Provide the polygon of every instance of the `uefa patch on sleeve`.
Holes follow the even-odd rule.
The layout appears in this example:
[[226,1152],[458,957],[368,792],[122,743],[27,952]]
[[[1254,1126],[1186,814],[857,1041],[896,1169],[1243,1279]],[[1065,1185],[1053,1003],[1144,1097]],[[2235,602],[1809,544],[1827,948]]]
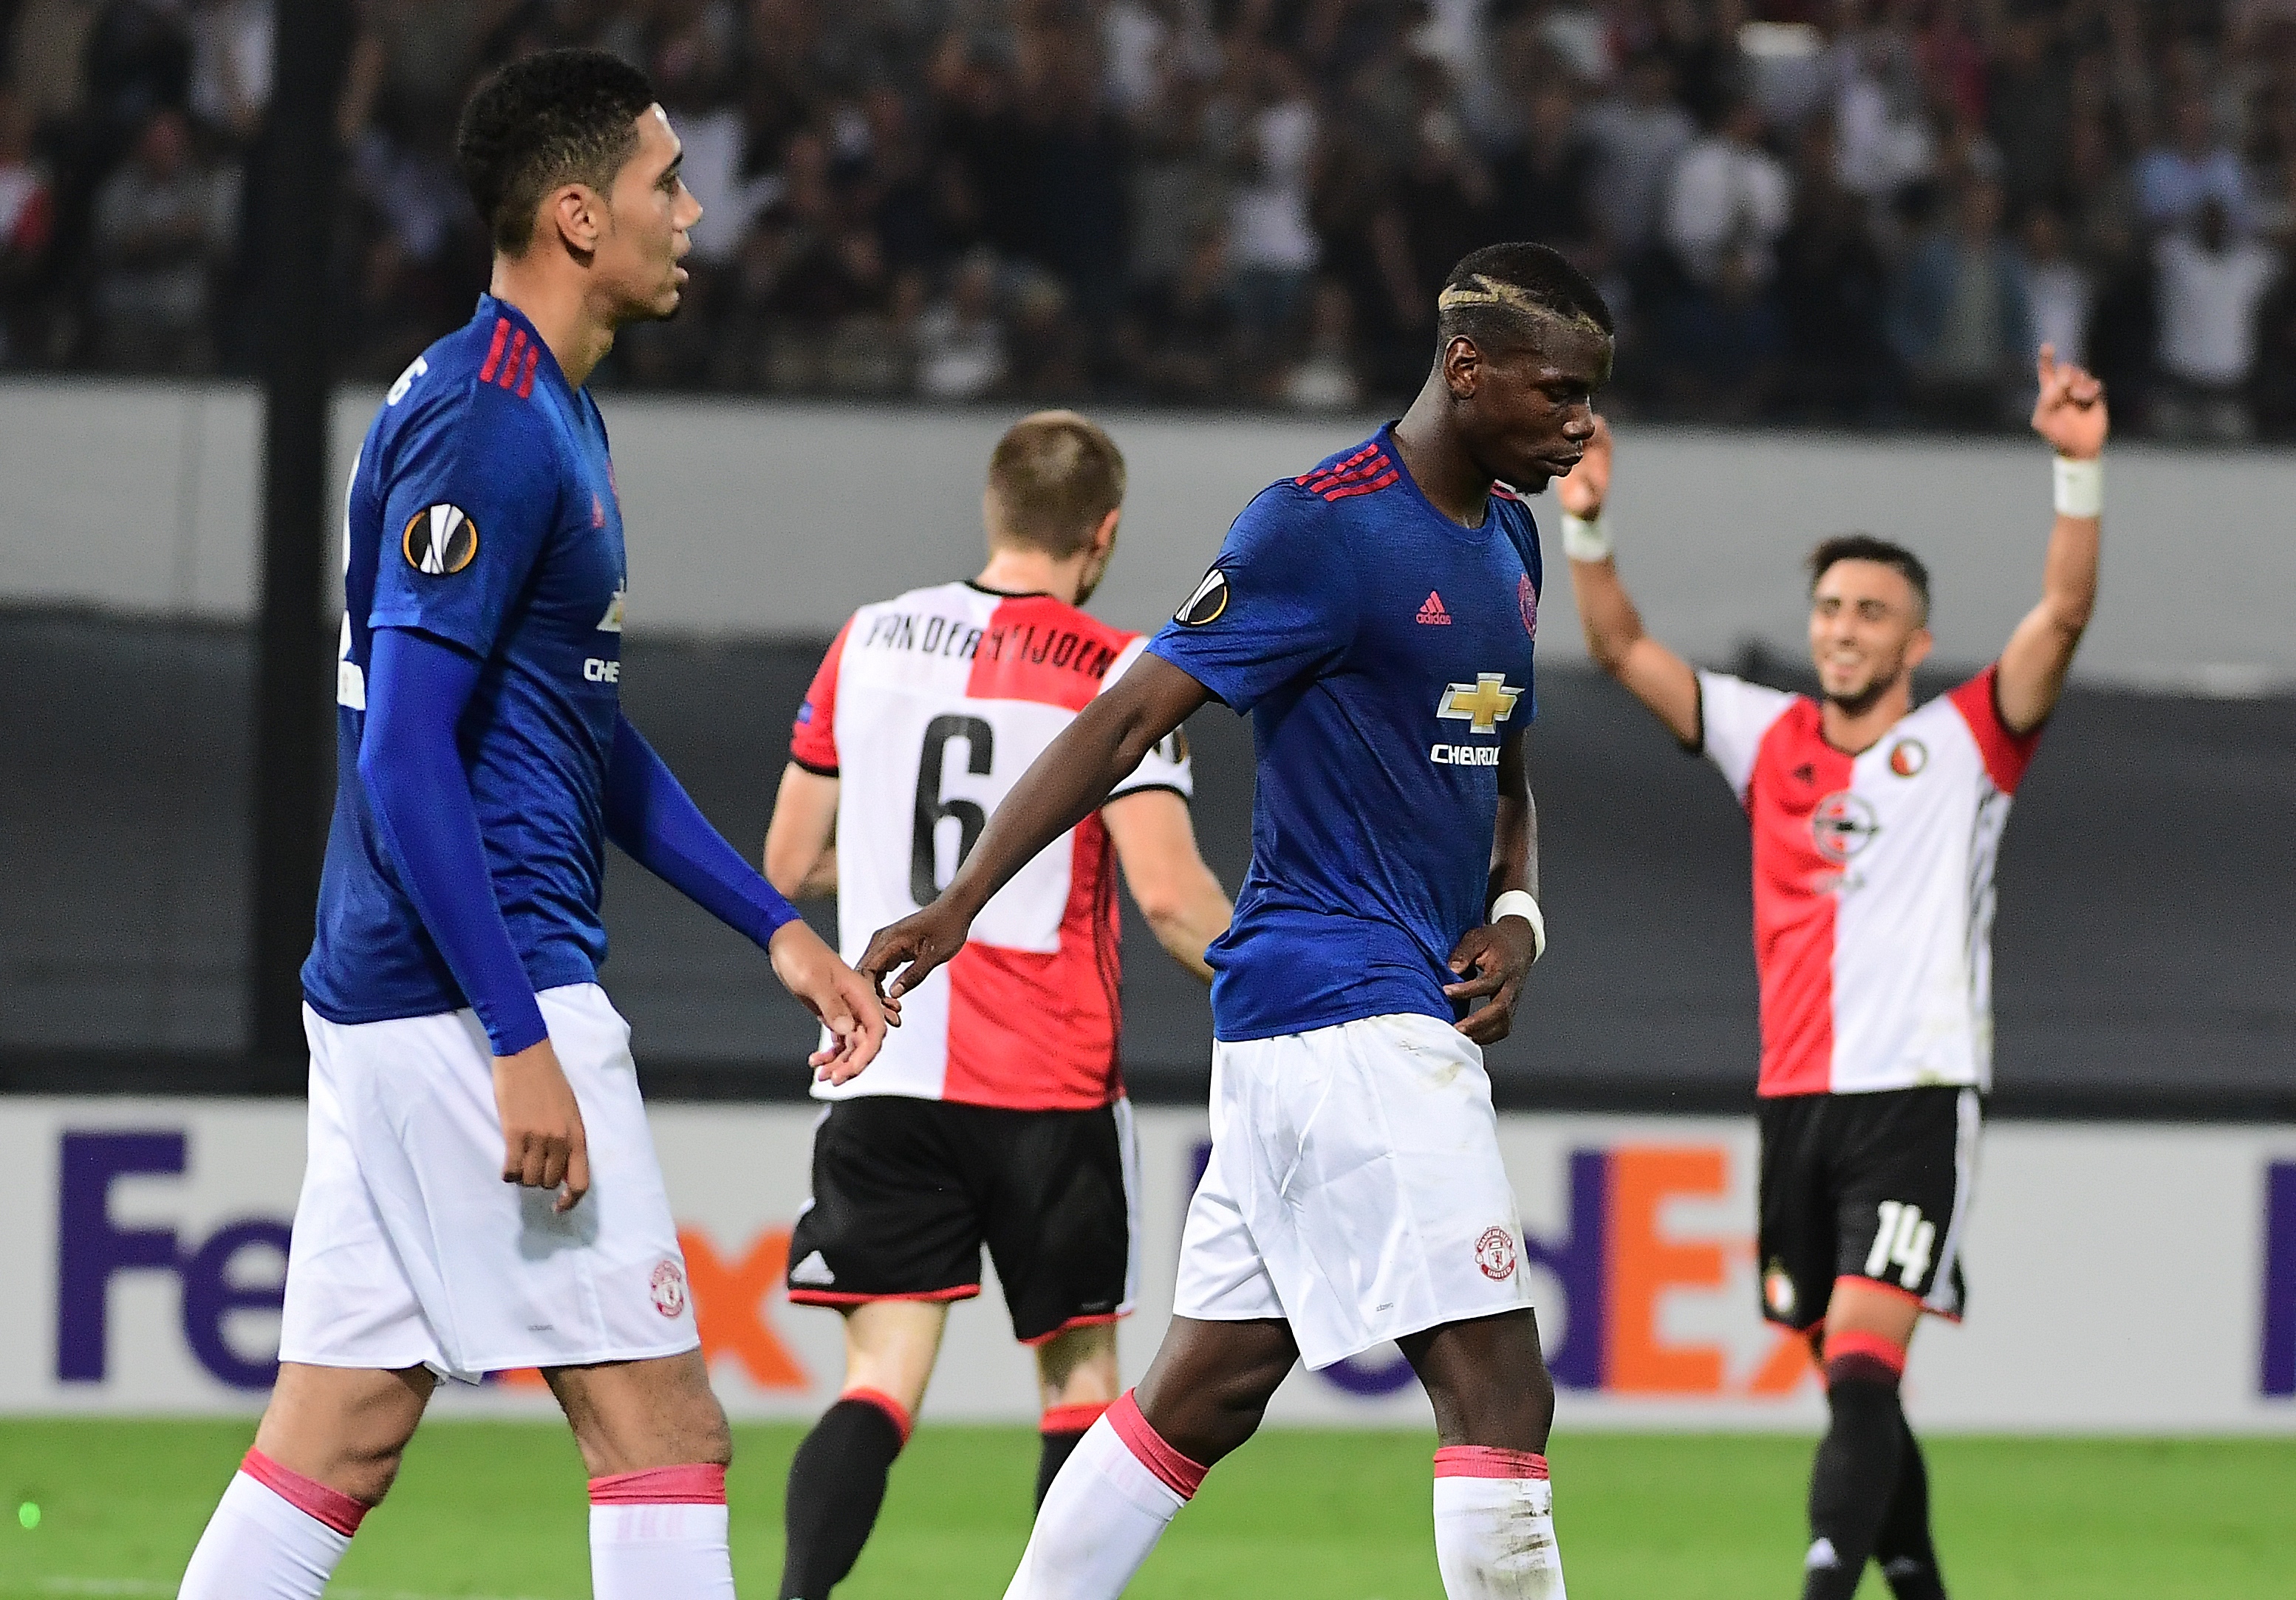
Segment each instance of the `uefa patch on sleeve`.
[[1186,626],[1202,626],[1216,620],[1224,611],[1229,601],[1230,590],[1226,576],[1219,568],[1212,568],[1204,577],[1188,598],[1174,614],[1174,620]]
[[443,502],[417,513],[406,524],[402,537],[402,552],[409,566],[425,575],[442,576],[461,573],[472,564],[479,550],[479,530],[474,521],[461,508]]

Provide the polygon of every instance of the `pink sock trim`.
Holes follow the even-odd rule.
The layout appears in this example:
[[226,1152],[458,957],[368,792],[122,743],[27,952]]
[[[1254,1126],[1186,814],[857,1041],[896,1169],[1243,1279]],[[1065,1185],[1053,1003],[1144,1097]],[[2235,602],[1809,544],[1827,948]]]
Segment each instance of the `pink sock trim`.
[[1549,1476],[1548,1464],[1544,1455],[1495,1447],[1456,1446],[1439,1448],[1434,1456],[1434,1476],[1439,1479],[1449,1477],[1546,1480]]
[[1196,1463],[1172,1448],[1148,1424],[1137,1406],[1132,1391],[1128,1390],[1105,1413],[1106,1419],[1130,1453],[1185,1501],[1193,1497],[1210,1469]]
[[711,1463],[675,1465],[591,1479],[587,1485],[592,1506],[641,1504],[678,1504],[726,1505],[726,1466]]
[[1854,1330],[1829,1335],[1824,1342],[1824,1356],[1829,1367],[1833,1361],[1845,1358],[1863,1358],[1886,1366],[1893,1374],[1901,1376],[1906,1365],[1907,1350],[1883,1336]]
[[1040,1432],[1046,1434],[1080,1432],[1087,1431],[1100,1417],[1111,1409],[1110,1403],[1087,1403],[1084,1404],[1051,1407],[1045,1409],[1040,1419]]
[[840,1402],[853,1401],[873,1406],[881,1410],[896,1426],[901,1443],[905,1446],[913,1432],[914,1420],[907,1408],[893,1397],[875,1389],[863,1387],[847,1390],[840,1397]]
[[249,1449],[239,1470],[322,1524],[347,1538],[355,1534],[369,1506],[357,1498],[284,1467],[255,1448]]

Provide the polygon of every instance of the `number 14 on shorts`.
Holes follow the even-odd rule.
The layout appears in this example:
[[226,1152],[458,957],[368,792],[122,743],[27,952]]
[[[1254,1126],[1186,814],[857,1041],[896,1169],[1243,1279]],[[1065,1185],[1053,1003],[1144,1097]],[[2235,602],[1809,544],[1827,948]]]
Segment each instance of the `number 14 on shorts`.
[[1919,1206],[1889,1200],[1878,1204],[1879,1220],[1874,1243],[1865,1263],[1864,1276],[1886,1283],[1891,1267],[1900,1269],[1900,1282],[1907,1290],[1917,1290],[1928,1270],[1936,1237],[1936,1225],[1923,1218]]

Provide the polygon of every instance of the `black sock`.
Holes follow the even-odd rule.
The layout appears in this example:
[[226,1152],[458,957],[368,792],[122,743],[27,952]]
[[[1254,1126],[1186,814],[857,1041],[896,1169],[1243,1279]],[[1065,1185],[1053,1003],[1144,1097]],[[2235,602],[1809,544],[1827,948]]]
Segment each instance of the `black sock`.
[[1947,1600],[1930,1526],[1928,1480],[1923,1453],[1908,1424],[1903,1424],[1903,1451],[1896,1488],[1875,1543],[1874,1558],[1880,1563],[1895,1600]]
[[1035,1505],[1040,1510],[1056,1476],[1085,1435],[1086,1430],[1070,1431],[1046,1429],[1040,1433],[1041,1444],[1039,1466],[1035,1492]]
[[875,1401],[848,1397],[831,1406],[804,1440],[792,1460],[786,1490],[784,1569],[779,1593],[783,1600],[824,1600],[849,1575],[871,1532],[884,1496],[890,1466],[904,1445],[906,1432],[891,1410]]
[[1802,1600],[1852,1600],[1894,1495],[1906,1435],[1898,1400],[1898,1373],[1879,1358],[1860,1352],[1836,1355],[1826,1363],[1831,1424],[1815,1459],[1808,1506],[1811,1538]]

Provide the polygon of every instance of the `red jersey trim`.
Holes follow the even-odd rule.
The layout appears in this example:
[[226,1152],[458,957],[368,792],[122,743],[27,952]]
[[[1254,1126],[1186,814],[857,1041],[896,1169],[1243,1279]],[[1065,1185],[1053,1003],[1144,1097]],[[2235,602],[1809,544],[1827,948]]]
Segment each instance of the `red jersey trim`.
[[824,776],[837,776],[840,765],[834,730],[835,702],[841,657],[851,627],[850,618],[834,638],[810,685],[792,727],[791,758],[809,771]]
[[1816,882],[1841,870],[1821,852],[1816,839],[1816,815],[1829,799],[1851,788],[1855,759],[1826,744],[1816,703],[1803,699],[1778,717],[1759,740],[1745,801],[1753,829],[1753,899],[1762,1044],[1759,1093],[1762,1097],[1828,1092],[1832,1086],[1833,1037],[1833,969],[1838,910],[1836,899]]
[[2003,793],[2013,795],[2033,758],[2046,724],[2021,734],[2009,728],[2000,712],[1998,699],[1999,665],[1997,661],[1948,694],[1975,741],[1993,785]]
[[1023,701],[1080,711],[1096,696],[1111,667],[1136,636],[1109,626],[1051,596],[1024,596],[1002,601],[993,611],[974,654],[964,693],[971,699]]

